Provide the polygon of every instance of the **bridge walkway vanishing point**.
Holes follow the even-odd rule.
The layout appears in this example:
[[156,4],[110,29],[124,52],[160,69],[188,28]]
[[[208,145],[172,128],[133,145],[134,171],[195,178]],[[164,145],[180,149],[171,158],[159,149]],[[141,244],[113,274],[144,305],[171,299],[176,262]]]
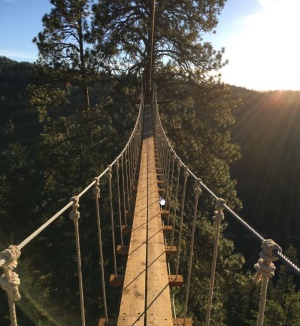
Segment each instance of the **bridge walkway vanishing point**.
[[[150,105],[146,105],[144,115],[144,124],[143,139],[141,151],[141,158],[137,188],[137,193],[134,211],[133,221],[125,277],[122,275],[112,275],[110,281],[110,285],[119,284],[123,284],[122,296],[120,307],[119,316],[117,320],[110,320],[109,325],[129,326],[130,325],[161,325],[170,326],[183,324],[182,320],[172,318],[172,310],[169,286],[171,281],[173,286],[182,284],[182,275],[168,275],[166,255],[166,249],[163,228],[161,209],[159,202],[158,175],[158,168],[157,159],[155,153],[155,146],[152,110]],[[99,324],[106,325],[105,321],[102,319]],[[186,318],[186,325],[190,320]]]
[[118,321],[118,325],[122,326],[133,325],[173,325],[166,259],[164,238],[162,228],[162,223],[160,211],[154,151],[153,124],[153,120],[149,104],[145,107],[144,120],[144,128],[139,177],[138,181],[136,203],[135,208],[125,277]]

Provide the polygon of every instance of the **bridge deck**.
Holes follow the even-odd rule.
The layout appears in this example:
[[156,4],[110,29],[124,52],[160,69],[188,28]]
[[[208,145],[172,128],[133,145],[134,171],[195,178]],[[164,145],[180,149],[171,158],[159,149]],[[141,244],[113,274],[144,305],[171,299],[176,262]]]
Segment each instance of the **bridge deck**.
[[133,223],[123,290],[118,321],[118,325],[122,326],[135,325],[173,325],[167,266],[166,261],[165,246],[162,228],[162,224],[158,197],[156,169],[155,164],[153,130],[150,108],[146,106],[144,122],[144,137],[142,147],[141,161]]

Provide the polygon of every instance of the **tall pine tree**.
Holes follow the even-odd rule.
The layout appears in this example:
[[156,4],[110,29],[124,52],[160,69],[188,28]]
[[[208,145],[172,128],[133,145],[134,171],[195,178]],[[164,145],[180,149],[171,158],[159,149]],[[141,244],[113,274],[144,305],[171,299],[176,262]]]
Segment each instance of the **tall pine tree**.
[[[175,66],[177,71],[181,70],[186,74],[195,76],[201,79],[205,78],[215,70],[223,66],[222,56],[223,50],[215,51],[210,43],[202,41],[204,33],[213,32],[218,22],[217,17],[224,5],[224,0],[193,1],[189,0],[180,1],[176,0],[168,1],[163,0],[151,1],[122,1],[99,0],[98,4],[94,6],[95,16],[94,26],[97,30],[97,34],[101,35],[102,41],[99,45],[99,50],[104,53],[110,62],[111,66],[118,70],[122,69],[130,73],[135,73],[142,69],[145,75],[146,84],[148,85],[154,66],[157,68],[167,62],[171,62]],[[151,63],[151,55],[153,49],[153,67]],[[152,35],[154,35],[154,43],[152,49]]]
[[[44,109],[51,104],[58,105],[66,102],[69,94],[74,97],[74,93],[78,87],[81,93],[76,102],[80,104],[76,107],[81,110],[90,108],[89,86],[97,79],[97,75],[101,69],[100,61],[94,50],[92,33],[90,25],[90,9],[92,0],[51,0],[51,4],[54,6],[49,14],[45,14],[42,20],[44,28],[32,41],[37,44],[39,52],[39,57],[36,64],[37,72],[36,84],[32,90],[35,99],[35,103]],[[50,91],[50,96],[44,94]],[[54,102],[52,98],[57,99]]]

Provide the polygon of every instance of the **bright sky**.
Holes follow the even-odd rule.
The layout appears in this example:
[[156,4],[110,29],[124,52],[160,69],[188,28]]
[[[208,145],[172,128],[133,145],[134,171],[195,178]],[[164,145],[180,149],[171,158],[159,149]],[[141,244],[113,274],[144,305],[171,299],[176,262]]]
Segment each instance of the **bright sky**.
[[[207,39],[218,49],[224,46],[226,50],[224,58],[228,59],[229,63],[222,71],[222,80],[227,83],[252,89],[259,90],[284,89],[300,90],[300,45],[299,41],[300,21],[299,17],[300,9],[300,0],[228,0],[220,16],[216,35],[209,35]],[[50,12],[50,0],[0,0],[0,55],[19,61],[35,61],[37,56],[37,48],[31,41],[42,29],[41,19],[44,14]]]

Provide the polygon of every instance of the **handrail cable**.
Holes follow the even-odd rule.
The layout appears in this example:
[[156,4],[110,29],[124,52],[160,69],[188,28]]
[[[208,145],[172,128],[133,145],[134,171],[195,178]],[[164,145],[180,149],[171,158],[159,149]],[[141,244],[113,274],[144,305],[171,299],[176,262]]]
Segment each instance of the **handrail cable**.
[[[72,206],[72,202],[70,202],[67,204],[60,210],[50,218],[36,230],[21,242],[17,247],[20,249],[24,248],[28,243],[32,241],[35,237],[45,229],[53,222],[65,212],[68,208]],[[113,166],[121,156],[122,158],[125,151],[126,151],[129,145],[132,140],[133,136],[136,132],[139,126],[141,117],[142,106],[143,98],[143,94],[141,97],[141,102],[137,119],[134,128],[130,137],[123,150],[122,151],[116,159],[112,162],[110,166]],[[93,185],[95,185],[96,181],[95,180],[92,182],[84,189],[78,194],[78,198],[82,197]],[[108,167],[97,177],[100,179],[109,171],[109,167]],[[0,267],[5,263],[5,259],[0,259]]]
[[108,316],[107,305],[106,296],[105,277],[104,268],[103,249],[102,234],[100,216],[100,209],[99,205],[100,193],[100,178],[96,176],[95,181],[95,185],[94,190],[96,210],[97,222],[98,239],[99,245],[99,253],[100,265],[101,275],[102,291],[104,304],[104,308],[105,322],[108,323]]
[[[17,325],[15,305],[15,301],[20,300],[21,296],[19,295],[18,286],[20,283],[18,276],[13,270],[17,265],[17,261],[22,251],[19,251],[35,238],[52,223],[57,219],[69,208],[73,205],[74,210],[74,201],[72,200],[62,208],[20,243],[15,246],[12,245],[0,253],[0,265],[4,270],[4,274],[0,278],[1,287],[7,292],[11,322],[13,326]],[[76,201],[88,191],[93,186],[99,184],[99,180],[116,164],[121,157],[123,158],[124,154],[132,147],[132,142],[137,143],[141,141],[141,134],[140,129],[142,128],[142,124],[141,120],[144,107],[143,106],[143,95],[141,95],[141,101],[137,118],[131,135],[125,146],[117,158],[112,162],[110,166],[103,171],[100,175],[76,196]],[[77,255],[78,273],[80,292],[80,300],[82,325],[85,325],[82,278],[81,273],[81,261],[78,222],[76,228],[76,221],[74,220],[76,239]],[[78,220],[80,212],[72,210],[72,211]],[[107,318],[107,313],[106,302],[104,305],[106,320]],[[102,250],[102,245],[98,247]],[[103,293],[105,297],[105,288]],[[104,273],[103,275],[103,281],[104,279]],[[101,231],[99,236],[101,236]]]
[[187,280],[186,293],[184,309],[184,323],[182,324],[185,324],[187,312],[188,301],[189,297],[190,285],[193,258],[194,246],[196,223],[198,211],[198,206],[199,198],[202,192],[201,188],[200,187],[200,179],[198,179],[197,182],[196,186],[194,190],[195,198],[194,209],[194,213],[192,227],[191,238],[190,251],[188,267],[188,273]]
[[[224,208],[236,219],[262,243],[265,239],[262,236],[236,213],[226,204],[223,204]],[[181,159],[173,148],[163,128],[161,120],[159,114],[157,103],[157,98],[156,101],[156,118],[160,127],[160,129],[171,151],[176,157],[179,162],[180,162],[184,165],[183,161]],[[285,264],[297,275],[300,276],[300,268],[293,263],[283,254],[275,250],[274,249],[274,254]],[[201,181],[200,180],[200,185],[214,198],[215,198],[217,201],[219,197],[206,185]],[[193,172],[189,169],[187,169],[191,176],[196,180],[198,179]]]

